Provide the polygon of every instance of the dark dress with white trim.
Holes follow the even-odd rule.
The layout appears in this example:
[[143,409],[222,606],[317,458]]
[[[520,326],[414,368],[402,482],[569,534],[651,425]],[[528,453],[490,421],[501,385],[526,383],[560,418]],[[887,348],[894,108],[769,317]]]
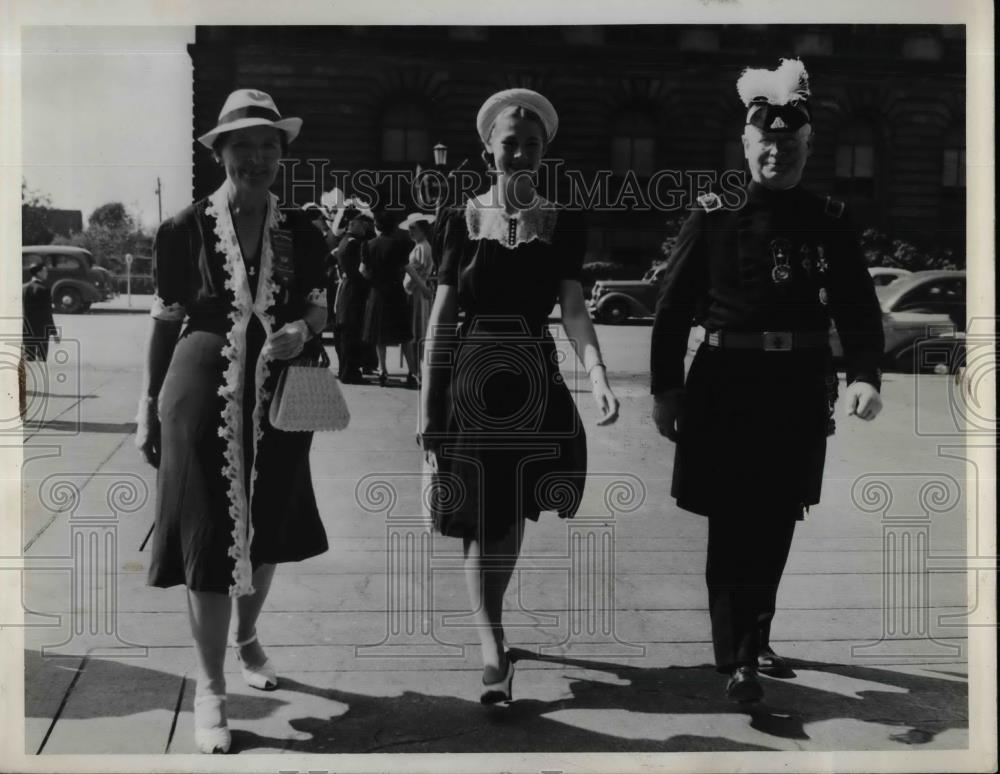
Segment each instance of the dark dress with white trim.
[[438,531],[448,536],[499,539],[521,518],[537,520],[541,511],[554,511],[564,518],[574,516],[583,497],[587,461],[586,436],[575,404],[560,372],[557,350],[547,322],[556,300],[562,279],[580,279],[585,235],[573,213],[540,203],[513,220],[495,209],[480,210],[473,199],[467,207],[447,213],[443,228],[439,284],[455,286],[464,319],[459,329],[448,396],[447,432],[438,457],[439,469],[457,485],[445,507],[439,501],[431,514]]
[[303,560],[326,551],[327,542],[313,491],[309,461],[312,434],[277,431],[266,419],[272,393],[285,361],[270,361],[259,357],[268,332],[302,317],[309,303],[325,304],[324,240],[302,212],[279,213],[273,200],[261,247],[259,266],[244,264],[221,190],[160,225],[155,244],[156,299],[153,316],[186,320],[160,393],[159,406],[162,428],[162,454],[158,471],[155,527],[148,582],[154,586],[186,585],[189,589],[243,595],[251,592],[251,571],[261,564]]

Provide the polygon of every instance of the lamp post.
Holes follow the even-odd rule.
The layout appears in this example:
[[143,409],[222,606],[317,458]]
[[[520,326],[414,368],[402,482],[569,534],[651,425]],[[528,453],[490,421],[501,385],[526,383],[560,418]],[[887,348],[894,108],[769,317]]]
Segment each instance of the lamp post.
[[126,269],[127,293],[127,304],[130,309],[132,305],[131,300],[131,269],[133,261],[133,257],[131,253],[126,253],[125,257]]
[[436,167],[440,169],[445,167],[447,163],[447,146],[440,142],[433,147],[434,162]]

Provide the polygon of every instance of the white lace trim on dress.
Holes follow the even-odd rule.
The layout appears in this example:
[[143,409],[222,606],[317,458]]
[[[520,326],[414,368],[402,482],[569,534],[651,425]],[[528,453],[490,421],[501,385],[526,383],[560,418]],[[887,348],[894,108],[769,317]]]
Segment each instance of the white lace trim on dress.
[[491,190],[477,197],[469,199],[466,205],[465,215],[469,237],[474,240],[490,239],[510,248],[538,239],[548,244],[551,244],[558,213],[557,206],[537,194],[531,205],[514,215],[509,215],[504,208],[495,204],[498,200],[495,192]]
[[275,282],[272,273],[271,231],[283,220],[277,206],[277,198],[269,193],[267,219],[261,246],[260,271],[256,299],[252,297],[241,250],[228,205],[230,187],[227,180],[209,199],[205,214],[215,221],[216,250],[225,257],[226,288],[234,293],[233,307],[228,315],[231,324],[222,353],[228,363],[218,394],[226,399],[218,435],[226,440],[225,461],[222,473],[229,483],[229,514],[233,521],[232,543],[227,554],[235,560],[229,595],[235,597],[254,593],[250,552],[253,536],[253,528],[250,508],[253,498],[258,443],[263,431],[261,423],[268,397],[264,384],[270,369],[268,356],[262,353],[255,365],[256,400],[252,418],[254,452],[249,491],[245,485],[243,442],[244,437],[243,410],[244,378],[247,354],[246,333],[252,315],[257,316],[268,334],[274,329],[274,317],[267,311],[274,303]]
[[154,295],[150,311],[150,315],[155,319],[166,321],[182,321],[186,315],[186,309],[180,302],[168,304],[158,295]]

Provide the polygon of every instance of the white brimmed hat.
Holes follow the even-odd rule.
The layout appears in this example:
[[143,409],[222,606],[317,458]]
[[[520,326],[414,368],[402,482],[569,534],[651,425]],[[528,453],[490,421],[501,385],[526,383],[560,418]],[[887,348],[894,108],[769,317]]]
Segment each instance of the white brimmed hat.
[[254,126],[271,126],[285,133],[287,142],[292,142],[297,136],[303,123],[300,118],[282,118],[272,98],[265,92],[253,89],[241,89],[231,93],[227,98],[220,112],[216,127],[198,138],[200,143],[211,149],[216,138],[224,133]]
[[429,224],[433,224],[435,220],[435,216],[420,212],[410,213],[399,225],[399,229],[406,230],[419,221],[424,221]]

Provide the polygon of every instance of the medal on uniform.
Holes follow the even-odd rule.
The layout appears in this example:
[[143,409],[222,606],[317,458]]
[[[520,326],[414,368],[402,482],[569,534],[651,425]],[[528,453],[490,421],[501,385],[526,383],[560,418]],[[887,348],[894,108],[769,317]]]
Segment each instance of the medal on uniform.
[[802,255],[801,264],[802,268],[808,273],[812,273],[813,264],[811,257],[811,248],[809,244],[803,244],[800,248],[800,254]]
[[293,241],[291,232],[283,229],[271,229],[271,241],[273,257],[272,269],[276,280],[281,285],[287,287],[293,284],[295,277],[295,272],[293,258]]
[[820,303],[824,306],[828,304],[828,294],[826,288],[819,288],[819,299]]
[[825,258],[825,249],[823,245],[817,245],[817,269],[821,274],[825,274],[829,267],[827,260]]
[[773,239],[770,244],[771,255],[774,262],[774,266],[771,272],[772,281],[776,284],[782,284],[788,281],[791,277],[791,268],[789,264],[790,243],[785,239]]

